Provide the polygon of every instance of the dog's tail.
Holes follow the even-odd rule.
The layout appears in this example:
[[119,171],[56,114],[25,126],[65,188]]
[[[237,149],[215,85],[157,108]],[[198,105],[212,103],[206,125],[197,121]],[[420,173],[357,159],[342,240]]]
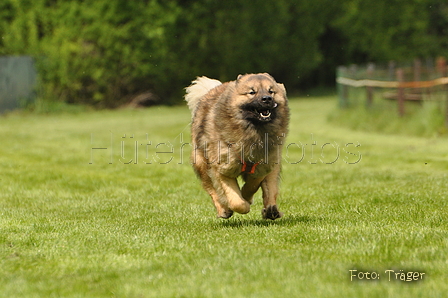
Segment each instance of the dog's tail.
[[201,98],[214,88],[222,84],[219,80],[211,79],[207,77],[203,76],[198,78],[194,80],[190,86],[186,88],[186,92],[185,99],[193,115],[199,102]]

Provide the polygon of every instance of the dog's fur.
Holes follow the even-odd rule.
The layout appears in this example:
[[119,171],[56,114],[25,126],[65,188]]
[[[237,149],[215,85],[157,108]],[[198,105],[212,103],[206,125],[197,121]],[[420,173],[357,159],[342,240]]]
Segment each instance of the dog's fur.
[[[263,218],[274,220],[283,216],[276,204],[280,174],[282,145],[288,129],[289,115],[288,103],[284,86],[276,81],[268,73],[239,75],[237,80],[224,83],[205,77],[199,77],[187,88],[185,98],[192,113],[192,124],[191,128],[193,148],[191,156],[191,161],[196,173],[201,180],[204,188],[211,196],[220,218],[230,218],[234,211],[243,214],[248,213],[253,200],[253,196],[261,185],[263,193],[264,207],[262,211]],[[245,183],[240,190],[237,179],[241,175]]]

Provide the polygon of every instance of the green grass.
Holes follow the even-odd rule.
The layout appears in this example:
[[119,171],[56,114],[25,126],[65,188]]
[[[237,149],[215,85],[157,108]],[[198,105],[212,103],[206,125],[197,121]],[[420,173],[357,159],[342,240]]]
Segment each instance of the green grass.
[[[448,226],[447,222],[448,138],[424,138],[353,131],[325,120],[336,107],[336,97],[292,99],[288,154],[285,158],[279,206],[286,215],[278,221],[261,220],[262,198],[257,194],[251,213],[226,220],[217,220],[211,200],[202,189],[188,162],[189,142],[189,113],[186,107],[159,107],[143,110],[94,111],[45,115],[14,113],[0,118],[0,297],[365,297],[444,297],[448,290],[447,280]],[[424,279],[417,282],[387,281],[387,269],[425,272]],[[380,281],[350,281],[350,268],[380,273]],[[139,159],[135,159],[135,140]]]

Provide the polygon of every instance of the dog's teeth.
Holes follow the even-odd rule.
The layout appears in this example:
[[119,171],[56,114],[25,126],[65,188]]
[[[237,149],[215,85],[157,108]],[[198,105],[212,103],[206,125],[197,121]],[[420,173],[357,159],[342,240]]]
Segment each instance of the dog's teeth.
[[264,112],[260,112],[260,116],[263,118],[267,118],[270,117],[271,114],[269,110],[268,110]]

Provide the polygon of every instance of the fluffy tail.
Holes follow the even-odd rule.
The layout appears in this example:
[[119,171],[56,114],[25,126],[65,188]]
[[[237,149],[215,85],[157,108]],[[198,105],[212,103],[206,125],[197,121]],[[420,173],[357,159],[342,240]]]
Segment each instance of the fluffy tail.
[[186,88],[186,92],[185,99],[192,114],[195,112],[197,105],[202,97],[208,93],[212,89],[222,84],[219,80],[211,79],[207,77],[203,76],[193,81],[191,85]]

